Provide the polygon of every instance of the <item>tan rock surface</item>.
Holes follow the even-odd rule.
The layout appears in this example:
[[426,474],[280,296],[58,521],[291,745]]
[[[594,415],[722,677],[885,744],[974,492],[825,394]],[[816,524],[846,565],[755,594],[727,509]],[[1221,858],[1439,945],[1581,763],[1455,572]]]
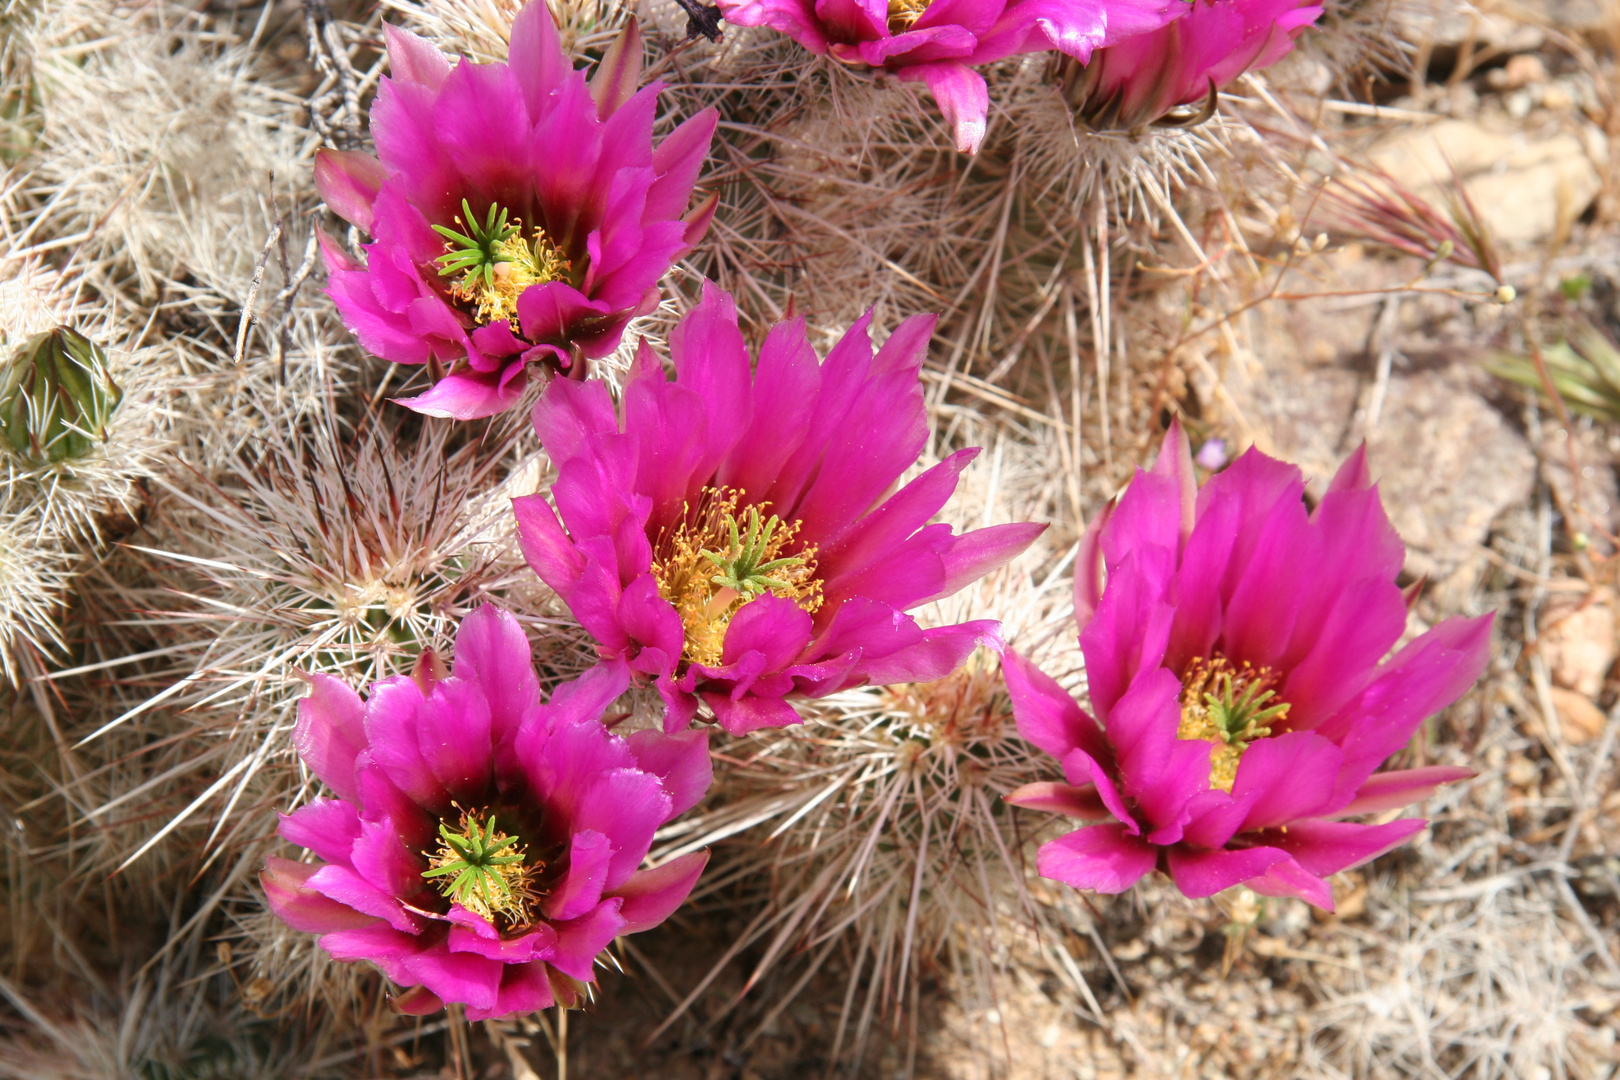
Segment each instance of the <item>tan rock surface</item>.
[[1587,697],[1575,691],[1555,686],[1550,693],[1558,716],[1560,731],[1565,742],[1577,745],[1588,743],[1600,735],[1606,723],[1605,714]]
[[1614,608],[1608,598],[1600,596],[1588,602],[1549,611],[1544,620],[1544,628],[1539,643],[1553,683],[1588,698],[1596,698],[1601,691],[1605,677],[1616,659],[1616,620]]
[[[1479,374],[1460,364],[1391,375],[1380,424],[1368,438],[1369,459],[1390,518],[1408,547],[1407,571],[1439,580],[1473,557],[1499,513],[1529,496],[1535,458],[1525,440],[1478,391]],[[1299,464],[1313,481],[1311,490],[1319,492],[1340,461],[1356,446],[1355,416],[1367,379],[1351,369],[1323,365],[1295,375],[1273,374],[1264,385],[1250,387],[1244,409],[1270,444],[1262,449]]]
[[1511,245],[1534,244],[1551,238],[1559,229],[1581,215],[1601,188],[1601,178],[1593,161],[1607,160],[1606,143],[1596,129],[1583,129],[1582,137],[1563,131],[1540,136],[1523,130],[1502,131],[1477,121],[1450,120],[1403,131],[1371,149],[1368,159],[1417,194],[1442,208],[1454,166],[1474,204],[1497,241]]

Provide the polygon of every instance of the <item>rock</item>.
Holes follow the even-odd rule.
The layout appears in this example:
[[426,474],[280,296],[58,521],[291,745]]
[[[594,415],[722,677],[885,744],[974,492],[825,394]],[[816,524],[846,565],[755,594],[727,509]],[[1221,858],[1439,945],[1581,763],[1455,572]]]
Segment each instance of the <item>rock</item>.
[[1503,68],[1491,70],[1487,75],[1487,83],[1494,89],[1501,91],[1522,89],[1533,84],[1539,84],[1547,81],[1548,73],[1541,59],[1534,54],[1523,54],[1512,57]]
[[1504,509],[1527,498],[1532,490],[1534,455],[1521,437],[1490,404],[1472,390],[1467,372],[1449,368],[1392,375],[1380,424],[1368,439],[1368,454],[1393,524],[1409,547],[1408,572],[1438,579],[1474,555],[1472,549],[1484,541],[1494,520]]
[[[1470,596],[1484,544],[1497,517],[1532,493],[1537,461],[1525,436],[1490,401],[1500,384],[1478,366],[1479,336],[1490,328],[1480,321],[1491,313],[1466,312],[1448,298],[1401,300],[1391,327],[1383,324],[1387,301],[1373,293],[1409,280],[1422,266],[1417,260],[1393,261],[1341,253],[1319,257],[1326,286],[1342,297],[1366,289],[1368,297],[1271,306],[1254,315],[1252,347],[1206,358],[1188,353],[1189,390],[1210,426],[1209,436],[1224,438],[1231,458],[1251,446],[1302,467],[1311,497],[1320,497],[1337,468],[1368,433],[1369,462],[1387,512],[1408,548],[1407,573],[1439,583],[1457,573],[1459,595]],[[1375,389],[1373,370],[1381,342],[1392,339],[1397,347],[1375,425],[1367,434],[1369,408]]]
[[1509,784],[1515,787],[1527,789],[1538,781],[1540,774],[1539,767],[1522,754],[1515,753],[1508,760],[1505,776]]
[[1554,686],[1571,691],[1585,699],[1595,699],[1601,691],[1604,681],[1616,658],[1616,620],[1614,608],[1606,595],[1601,594],[1585,603],[1567,604],[1551,609],[1543,619],[1544,626],[1538,643]]
[[[1401,24],[1399,37],[1404,41],[1428,43],[1435,51],[1453,51],[1472,41],[1476,52],[1488,49],[1498,53],[1522,53],[1540,48],[1547,38],[1539,27],[1498,14],[1482,12],[1469,3],[1436,3],[1409,6],[1397,16]],[[1576,3],[1600,4],[1600,0],[1569,0],[1572,7]]]
[[1554,111],[1562,111],[1572,108],[1575,103],[1575,96],[1564,86],[1558,83],[1547,85],[1542,94],[1541,104],[1543,108]]
[[1614,551],[1606,536],[1620,530],[1620,488],[1615,470],[1604,464],[1614,458],[1605,428],[1575,424],[1574,452],[1581,479],[1578,488],[1572,484],[1569,466],[1571,448],[1567,431],[1557,425],[1550,409],[1543,413],[1545,420],[1541,445],[1542,477],[1554,491],[1558,506],[1571,510],[1571,525],[1586,534],[1594,552],[1606,556]]
[[1554,685],[1550,692],[1558,717],[1561,734],[1565,742],[1578,745],[1590,742],[1601,734],[1607,722],[1607,717],[1589,698],[1573,690]]
[[1597,128],[1587,127],[1585,140],[1565,132],[1541,136],[1521,131],[1500,131],[1471,120],[1452,120],[1405,130],[1371,148],[1368,161],[1438,208],[1444,208],[1453,168],[1497,242],[1513,245],[1533,244],[1551,238],[1558,229],[1579,217],[1601,189],[1601,178],[1593,161],[1607,161],[1607,143]]
[[[1380,425],[1368,441],[1369,460],[1390,518],[1408,548],[1408,574],[1441,579],[1473,557],[1495,518],[1506,508],[1530,496],[1535,458],[1523,438],[1469,385],[1470,373],[1456,369],[1391,375]],[[1311,490],[1318,493],[1353,445],[1342,439],[1355,412],[1363,381],[1354,371],[1323,366],[1298,379],[1276,378],[1248,418],[1264,420],[1269,438],[1258,440],[1263,450],[1300,465],[1312,481]]]
[[1546,20],[1547,24],[1556,27],[1566,34],[1594,37],[1607,43],[1610,26],[1610,5],[1603,0],[1534,0],[1526,6]]

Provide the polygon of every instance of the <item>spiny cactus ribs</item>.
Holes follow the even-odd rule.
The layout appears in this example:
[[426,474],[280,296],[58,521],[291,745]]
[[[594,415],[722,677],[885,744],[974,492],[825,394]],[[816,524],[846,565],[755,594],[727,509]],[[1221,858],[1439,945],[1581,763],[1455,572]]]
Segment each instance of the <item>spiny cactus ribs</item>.
[[62,326],[28,337],[5,362],[0,387],[0,439],[9,452],[29,464],[46,465],[83,457],[108,438],[108,424],[123,400],[123,392],[108,373],[107,356],[101,347],[70,327]]

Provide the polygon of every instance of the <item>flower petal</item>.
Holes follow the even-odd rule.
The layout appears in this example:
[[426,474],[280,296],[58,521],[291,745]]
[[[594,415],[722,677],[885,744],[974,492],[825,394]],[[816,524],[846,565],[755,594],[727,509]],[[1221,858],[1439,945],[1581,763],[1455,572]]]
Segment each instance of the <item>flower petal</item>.
[[435,778],[452,801],[465,806],[476,805],[492,779],[493,756],[491,710],[480,685],[454,678],[436,684],[416,713],[416,735],[419,752]]
[[699,696],[713,710],[717,722],[727,733],[737,737],[760,729],[785,727],[802,723],[802,718],[794,708],[780,698],[746,695],[740,700],[735,701],[727,694],[703,692]]
[[1307,871],[1320,877],[1326,877],[1369,861],[1403,843],[1428,825],[1426,820],[1414,818],[1373,825],[1334,821],[1312,820],[1291,823],[1286,831],[1276,830],[1266,834],[1267,842],[1287,852]]
[[453,671],[456,678],[477,686],[487,705],[489,716],[489,738],[497,745],[516,729],[526,712],[540,704],[541,694],[532,659],[532,651],[524,631],[513,616],[491,604],[482,604],[462,620],[456,632]]
[[428,90],[439,90],[452,68],[444,55],[426,39],[392,24],[383,24],[390,64],[389,69],[391,79],[418,85]]
[[[686,209],[703,162],[707,157],[719,119],[718,112],[711,107],[688,118],[662,139],[653,152],[652,163],[658,179],[649,187],[644,214],[648,219],[668,219],[681,216]],[[684,238],[687,244],[695,243],[698,238],[690,235],[690,229]]]
[[555,1003],[546,964],[538,961],[528,963],[504,965],[494,1005],[487,1010],[471,1006],[466,1009],[467,1018],[472,1021],[499,1019],[549,1008]]
[[768,26],[788,36],[810,51],[819,54],[827,53],[828,41],[812,0],[722,0],[721,5],[726,21],[739,26]]
[[554,920],[570,920],[588,914],[600,902],[612,853],[612,845],[608,837],[591,829],[580,829],[571,836],[568,866],[562,878],[547,897],[544,910],[547,918]]
[[640,80],[643,50],[639,25],[635,17],[631,16],[603,55],[589,81],[592,96],[596,104],[599,119],[605,120],[626,103],[635,93]]
[[953,131],[956,149],[961,152],[972,154],[977,152],[985,136],[989,103],[988,89],[983,76],[959,60],[942,60],[937,62],[906,66],[898,73],[903,80],[925,82],[932,93],[943,116]]
[[684,902],[694,887],[709,859],[709,850],[688,853],[651,869],[638,871],[614,892],[624,902],[619,912],[625,924],[619,932],[625,934],[642,932],[663,922]]
[[279,815],[278,833],[283,839],[307,849],[327,862],[348,865],[353,844],[360,837],[361,825],[358,813],[352,803],[334,799],[317,799],[296,810],[290,815]]
[[445,1003],[436,995],[422,986],[414,986],[406,989],[400,993],[388,995],[387,1000],[393,1010],[403,1015],[422,1016],[435,1013],[445,1008]]
[[1048,781],[1042,781],[1024,785],[1003,796],[1004,802],[1024,808],[1048,812],[1086,820],[1102,820],[1110,816],[1110,812],[1102,801],[1094,784],[1074,785]]
[[500,370],[487,373],[468,370],[447,375],[426,391],[413,397],[389,399],[395,403],[424,415],[466,421],[494,415],[511,407],[521,395],[525,384],[521,360]]
[[548,4],[525,3],[512,21],[509,52],[509,63],[520,87],[531,116],[539,115],[547,98],[554,94],[573,72],[562,45]]
[[429,868],[426,860],[406,847],[393,823],[386,820],[362,822],[359,835],[352,848],[351,857],[355,873],[383,893],[394,898],[410,898],[424,888],[423,872]]
[[1002,666],[1010,697],[1016,725],[1021,736],[1051,756],[1061,760],[1073,749],[1081,748],[1093,759],[1111,760],[1111,752],[1098,725],[1056,681],[1029,661],[1011,650],[1002,652]]
[[420,930],[418,918],[404,910],[396,897],[379,888],[348,867],[328,864],[320,867],[305,880],[305,887],[364,914],[386,920],[395,930],[415,934]]
[[305,882],[320,868],[319,864],[301,863],[269,855],[259,878],[267,904],[279,919],[295,930],[322,934],[374,924],[381,921],[374,916],[367,915],[305,886]]
[[1351,802],[1337,811],[1336,816],[1352,816],[1403,808],[1430,797],[1439,786],[1473,778],[1476,774],[1472,769],[1450,766],[1431,766],[1421,768],[1375,773],[1363,783]]
[[358,797],[355,769],[355,758],[368,744],[363,718],[365,706],[358,695],[341,679],[318,673],[308,676],[312,693],[299,701],[293,736],[293,745],[304,765],[341,798],[353,800]]
[[975,649],[981,646],[996,648],[1003,646],[999,624],[993,620],[979,620],[923,630],[917,641],[891,652],[874,645],[863,649],[860,657],[851,670],[851,678],[862,680],[871,685],[887,685],[903,682],[931,682],[945,677],[960,668]]
[[448,809],[449,797],[442,784],[423,758],[418,741],[418,712],[423,708],[425,699],[419,686],[407,676],[395,676],[373,684],[370,698],[366,701],[365,724],[370,758],[397,788],[418,805],[438,811]]
[[1338,747],[1312,732],[1288,732],[1280,735],[1258,739],[1246,747],[1239,762],[1232,790],[1234,797],[1241,799],[1253,792],[1254,798],[1241,827],[1244,831],[1284,825],[1318,814],[1334,803],[1336,783],[1345,756]]
[[322,200],[339,216],[369,233],[373,231],[372,205],[387,175],[386,169],[374,156],[360,151],[343,151],[324,148],[317,151],[314,174],[316,188]]
[[589,914],[570,921],[554,924],[559,938],[546,957],[547,962],[565,974],[585,982],[594,981],[594,958],[625,928],[626,920],[619,914],[623,902],[615,897],[601,901]]
[[1260,847],[1237,850],[1222,849],[1200,850],[1178,845],[1167,849],[1169,871],[1178,888],[1189,898],[1203,898],[1263,875],[1274,864],[1290,857],[1276,847]]
[[588,783],[583,797],[573,811],[572,822],[575,831],[596,830],[606,835],[614,845],[604,886],[610,892],[626,881],[646,856],[657,828],[669,820],[672,801],[656,777],[633,769],[617,769],[593,778]]
[[708,732],[703,730],[685,731],[669,736],[658,730],[644,730],[630,734],[626,740],[638,768],[657,777],[671,799],[671,817],[677,817],[696,805],[707,792],[713,781],[713,768],[708,746]]
[[[503,937],[497,933],[487,937],[473,929],[462,925],[451,926],[447,940],[447,947],[451,952],[468,953],[510,965],[526,963],[542,955],[555,945],[556,933],[546,922],[538,922],[528,932],[516,937]],[[453,905],[452,913],[461,910],[458,905]]]
[[566,602],[574,584],[584,573],[585,560],[563,529],[554,511],[543,495],[535,494],[512,499],[512,504],[523,554],[530,567]]
[[369,925],[327,933],[320,937],[319,944],[337,961],[367,960],[375,964],[393,981],[408,983],[414,981],[403,967],[403,961],[421,950],[423,946],[416,936],[398,931],[381,921]]
[[1112,894],[1126,891],[1157,865],[1159,849],[1134,836],[1127,835],[1122,824],[1105,824],[1082,828],[1042,845],[1037,854],[1037,869],[1041,876],[1064,882],[1078,888]]
[[472,954],[451,952],[444,944],[405,957],[400,965],[408,975],[446,1002],[463,1004],[478,1009],[492,1009],[495,1004],[505,965],[500,962]]
[[676,368],[678,385],[696,392],[704,402],[710,440],[707,453],[695,471],[701,474],[712,473],[738,436],[752,422],[752,386],[750,358],[739,327],[737,310],[732,297],[705,279],[699,303],[671,331],[669,340],[670,354]]
[[1331,888],[1325,880],[1303,867],[1293,857],[1286,857],[1270,865],[1264,873],[1246,882],[1247,887],[1261,895],[1279,897],[1283,896],[1296,897],[1330,912],[1335,909]]
[[1421,721],[1455,701],[1476,681],[1488,661],[1493,614],[1471,619],[1447,619],[1400,650],[1380,671],[1379,675],[1346,707],[1313,730],[1341,745],[1345,752],[1345,766],[1340,776],[1340,796],[1345,804],[1386,758],[1405,745]]

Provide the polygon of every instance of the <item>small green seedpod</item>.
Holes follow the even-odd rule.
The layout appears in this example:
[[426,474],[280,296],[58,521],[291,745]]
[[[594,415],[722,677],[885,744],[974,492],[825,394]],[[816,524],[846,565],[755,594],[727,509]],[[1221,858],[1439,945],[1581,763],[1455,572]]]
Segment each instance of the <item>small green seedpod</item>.
[[31,464],[46,465],[80,458],[108,437],[107,426],[124,395],[109,373],[106,353],[100,346],[65,325],[27,338],[0,366],[0,446]]

